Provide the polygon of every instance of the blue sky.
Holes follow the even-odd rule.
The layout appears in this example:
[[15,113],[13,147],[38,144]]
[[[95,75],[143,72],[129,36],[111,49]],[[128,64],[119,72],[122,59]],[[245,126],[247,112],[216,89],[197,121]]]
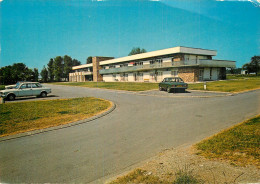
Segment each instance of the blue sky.
[[249,61],[252,56],[256,55],[260,55],[260,8],[255,0],[254,3],[244,0],[240,1],[232,0],[217,1],[211,0],[138,0],[97,0],[0,0],[0,42],[1,46],[0,61],[0,67],[12,64],[18,62],[22,62],[31,68],[37,67],[40,71],[43,66],[47,64],[50,58],[60,55],[62,56],[66,54],[81,61],[84,64],[88,56],[108,56],[119,57],[126,56],[133,47],[141,47],[149,51],[157,50],[177,46],[184,46],[217,50],[218,53],[215,59],[225,59],[237,61],[237,67],[241,67],[245,63]]

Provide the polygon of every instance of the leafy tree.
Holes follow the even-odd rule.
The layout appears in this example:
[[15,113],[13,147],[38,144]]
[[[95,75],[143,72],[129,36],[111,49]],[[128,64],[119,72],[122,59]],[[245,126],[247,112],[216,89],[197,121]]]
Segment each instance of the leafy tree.
[[141,53],[145,53],[146,51],[144,48],[140,49],[140,47],[134,47],[128,55],[130,56],[131,55],[140,54]]
[[29,73],[27,66],[23,63],[14,63],[11,68],[12,73],[11,74],[12,83],[16,83],[18,81],[26,81],[28,79],[30,74]]
[[57,56],[54,60],[53,67],[54,65],[54,77],[55,81],[61,81],[62,75],[63,74],[62,67],[63,58],[61,56]]
[[86,60],[86,64],[88,64],[92,63],[92,56],[89,56]]
[[48,65],[47,63],[48,67],[48,76],[50,81],[53,81],[54,79],[54,61],[52,57],[49,61]]
[[72,70],[73,62],[71,57],[66,55],[63,57],[64,63],[64,79],[65,77],[68,81],[69,79],[69,74]]
[[257,76],[259,71],[260,73],[260,56],[253,56],[251,59],[250,63],[248,63],[244,64],[242,68],[245,70],[247,70],[248,73],[256,73]]
[[33,81],[37,82],[38,81],[39,73],[37,68],[34,68],[33,73],[33,79],[34,77]]
[[72,62],[72,66],[76,66],[81,65],[81,62],[76,59],[73,59]]
[[0,83],[3,84],[10,84],[15,83],[13,79],[12,78],[12,74],[11,76],[12,72],[12,66],[10,65],[8,66],[7,66],[0,68],[0,80],[1,78]]
[[38,76],[38,70],[35,68],[34,70],[30,69],[23,63],[13,63],[15,64],[11,65],[0,68],[0,83],[3,84],[13,84],[17,82],[18,81],[32,81],[36,79],[36,76]]
[[41,69],[41,74],[40,72],[42,79],[43,82],[47,82],[48,80],[48,71],[45,67],[45,66],[44,64],[42,71]]

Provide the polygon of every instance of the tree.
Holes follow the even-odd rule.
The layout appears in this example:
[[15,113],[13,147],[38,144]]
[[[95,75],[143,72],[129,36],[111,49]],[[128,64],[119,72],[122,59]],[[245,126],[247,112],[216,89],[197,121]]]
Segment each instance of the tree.
[[54,64],[53,66],[54,62],[53,58],[52,57],[49,61],[48,65],[47,63],[48,67],[48,76],[50,81],[53,81],[54,79]]
[[62,75],[63,74],[62,67],[63,58],[61,56],[57,56],[54,60],[53,67],[54,65],[54,71],[53,69],[54,73],[54,77],[55,81],[61,81]]
[[73,59],[72,62],[72,66],[76,66],[81,65],[81,62],[76,59]]
[[64,62],[64,79],[65,77],[68,81],[69,79],[69,74],[72,70],[73,63],[72,62],[72,58],[69,56],[65,55],[63,58]]
[[92,56],[89,56],[86,60],[86,64],[88,64],[92,63]]
[[27,66],[23,63],[14,63],[11,68],[11,80],[12,82],[10,83],[16,83],[18,81],[26,81],[29,77],[29,72]]
[[252,58],[251,56],[251,60],[250,63],[248,63],[244,64],[242,68],[245,70],[247,70],[248,73],[256,73],[257,76],[259,71],[260,73],[260,56],[253,56]]
[[40,72],[42,79],[43,82],[47,82],[48,80],[48,71],[45,67],[45,66],[44,64],[42,71],[41,69],[41,74]]
[[34,68],[33,73],[33,81],[38,82],[39,73],[37,68]]
[[38,70],[35,68],[34,70],[30,69],[23,63],[13,63],[15,64],[11,65],[0,68],[0,83],[3,84],[13,84],[17,82],[18,81],[32,81],[36,79],[36,77]]
[[129,56],[132,55],[143,53],[147,52],[146,51],[144,48],[140,49],[140,47],[133,47],[133,48],[129,54],[128,53]]

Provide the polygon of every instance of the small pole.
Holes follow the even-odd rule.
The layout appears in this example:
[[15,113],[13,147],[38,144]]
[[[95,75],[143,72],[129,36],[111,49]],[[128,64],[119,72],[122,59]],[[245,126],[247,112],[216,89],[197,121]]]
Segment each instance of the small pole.
[[208,89],[207,88],[206,82],[204,82],[204,90]]

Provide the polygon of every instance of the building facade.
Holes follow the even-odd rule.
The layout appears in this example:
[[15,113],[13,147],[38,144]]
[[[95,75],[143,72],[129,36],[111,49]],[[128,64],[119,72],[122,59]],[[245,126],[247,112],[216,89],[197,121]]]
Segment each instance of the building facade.
[[214,50],[212,50],[184,47],[180,46],[171,48],[133,55],[119,58],[107,57],[93,57],[92,63],[73,67],[74,72],[69,74],[69,81],[74,82],[95,81],[116,82],[114,81],[131,82],[160,82],[166,77],[181,77],[186,82],[192,82],[212,80],[219,80],[226,79],[226,68],[235,68],[235,61],[219,60],[211,59],[214,56],[218,53]]

